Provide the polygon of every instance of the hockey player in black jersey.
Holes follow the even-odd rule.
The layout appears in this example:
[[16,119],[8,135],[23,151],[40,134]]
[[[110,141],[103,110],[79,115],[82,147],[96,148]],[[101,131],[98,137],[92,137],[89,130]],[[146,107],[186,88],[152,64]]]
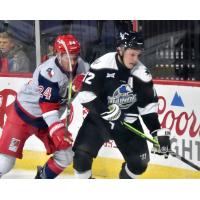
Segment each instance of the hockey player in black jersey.
[[149,71],[139,60],[144,47],[144,42],[141,34],[136,32],[120,32],[117,47],[117,52],[108,53],[99,58],[93,63],[83,82],[83,88],[77,97],[83,106],[89,109],[89,113],[79,131],[73,147],[75,154],[73,160],[74,171],[77,178],[92,178],[92,171],[91,171],[93,159],[97,156],[99,150],[105,141],[113,138],[125,161],[122,165],[122,167],[118,177],[122,179],[130,179],[135,178],[145,172],[148,166],[149,158],[149,152],[146,140],[134,134],[125,128],[121,122],[124,121],[130,124],[139,130],[143,132],[139,117],[140,115],[150,132],[158,141],[160,146],[156,146],[156,153],[167,157],[170,146],[169,130],[165,129],[161,129],[157,114],[158,106],[158,98],[152,82],[152,77]]

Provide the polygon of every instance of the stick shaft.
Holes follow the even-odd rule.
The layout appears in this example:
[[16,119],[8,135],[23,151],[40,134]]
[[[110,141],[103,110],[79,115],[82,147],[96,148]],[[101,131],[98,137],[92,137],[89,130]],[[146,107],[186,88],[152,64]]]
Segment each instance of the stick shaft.
[[200,167],[191,162],[183,157],[179,155],[172,151],[170,153],[171,156],[175,157],[188,165],[193,168],[199,171],[200,171]]
[[63,40],[59,41],[61,42],[67,54],[68,59],[69,63],[69,75],[68,86],[68,90],[67,105],[67,110],[66,123],[66,127],[68,130],[69,122],[69,117],[68,117],[70,113],[70,108],[72,97],[72,82],[73,78],[72,71],[72,66],[70,57],[68,49],[64,41]]
[[149,137],[140,131],[136,129],[132,126],[125,122],[122,123],[128,128],[128,129],[136,134],[141,137],[145,139],[154,144],[158,145],[159,144],[157,140],[153,140],[155,139]]

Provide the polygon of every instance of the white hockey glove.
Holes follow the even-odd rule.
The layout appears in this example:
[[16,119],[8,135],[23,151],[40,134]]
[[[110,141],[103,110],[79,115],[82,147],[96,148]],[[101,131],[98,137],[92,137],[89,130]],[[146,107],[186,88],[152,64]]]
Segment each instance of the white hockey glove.
[[101,116],[104,120],[111,121],[115,121],[120,118],[121,114],[121,110],[117,104],[113,104],[108,106],[109,111],[107,111],[101,114]]
[[154,138],[154,139],[158,141],[159,145],[154,145],[151,151],[151,153],[154,153],[160,155],[164,155],[165,158],[168,158],[169,154],[169,153],[171,150],[170,139],[170,135],[171,133],[169,129],[163,128],[164,129],[160,129],[155,131],[151,133]]

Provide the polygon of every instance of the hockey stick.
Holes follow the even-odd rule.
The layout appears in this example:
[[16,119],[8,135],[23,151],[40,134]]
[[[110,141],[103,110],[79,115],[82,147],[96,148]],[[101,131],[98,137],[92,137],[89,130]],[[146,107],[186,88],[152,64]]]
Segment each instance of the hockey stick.
[[[129,124],[125,122],[122,122],[125,127],[127,128],[132,132],[144,139],[145,139],[150,142],[156,145],[159,145],[158,141],[154,140],[154,139],[147,136],[147,135],[133,127]],[[183,157],[177,154],[173,151],[169,151],[169,154],[174,157],[180,160],[191,167],[199,171],[200,171],[200,167],[191,162]]]
[[126,125],[124,126],[128,128],[128,129],[136,134],[144,139],[145,139],[150,142],[156,145],[159,145],[158,141],[153,139],[154,138],[151,138],[146,135],[140,131],[136,129],[132,126],[129,124],[125,122],[121,122],[124,124],[122,125]]
[[66,123],[66,127],[68,131],[69,121],[69,117],[68,117],[70,113],[70,107],[72,100],[72,82],[73,80],[72,67],[71,61],[68,49],[64,41],[63,40],[59,40],[59,43],[62,44],[67,54],[68,59],[69,63],[69,77],[68,90],[67,105],[67,110]]

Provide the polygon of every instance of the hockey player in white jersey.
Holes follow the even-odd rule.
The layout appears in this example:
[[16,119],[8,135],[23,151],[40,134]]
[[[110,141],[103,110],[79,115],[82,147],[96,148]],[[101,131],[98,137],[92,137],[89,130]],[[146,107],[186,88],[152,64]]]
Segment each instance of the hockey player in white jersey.
[[[78,64],[80,49],[80,44],[74,36],[69,34],[67,35],[61,35],[56,38],[54,46],[57,55],[51,58],[36,68],[31,81],[25,85],[17,95],[15,100],[9,112],[8,117],[3,129],[2,135],[0,139],[0,176],[2,176],[10,171],[14,166],[16,158],[22,158],[22,154],[25,141],[33,134],[34,134],[43,142],[47,152],[47,154],[53,154],[53,156],[49,158],[45,165],[39,169],[36,178],[41,179],[43,178],[50,179],[54,178],[62,172],[72,161],[73,154],[72,149],[72,139],[71,135],[66,128],[64,122],[60,118],[61,112],[66,106],[66,102],[70,72],[72,73],[74,77],[79,74],[79,78],[75,78],[74,85],[77,91],[79,86],[79,81],[82,73],[86,73],[90,65]],[[67,55],[66,48],[69,50]],[[70,66],[73,69],[70,71]],[[69,63],[71,60],[71,66]]]
[[99,150],[106,140],[112,139],[114,140],[125,161],[118,176],[122,179],[130,179],[135,178],[145,172],[147,168],[149,160],[149,152],[146,140],[136,135],[124,127],[121,122],[124,121],[132,125],[138,130],[143,131],[139,118],[139,114],[154,138],[155,136],[161,146],[156,146],[156,153],[167,156],[170,149],[169,130],[161,129],[157,114],[158,106],[158,99],[153,84],[151,75],[148,69],[138,60],[143,50],[144,46],[144,42],[141,34],[136,32],[121,32],[118,39],[117,52],[108,53],[96,60],[92,65],[84,80],[83,86],[77,97],[85,108],[89,108],[89,113],[85,119],[82,126],[79,131],[74,144],[73,149],[75,153],[73,160],[73,165],[77,178],[92,178],[92,164],[93,160],[97,155]]

